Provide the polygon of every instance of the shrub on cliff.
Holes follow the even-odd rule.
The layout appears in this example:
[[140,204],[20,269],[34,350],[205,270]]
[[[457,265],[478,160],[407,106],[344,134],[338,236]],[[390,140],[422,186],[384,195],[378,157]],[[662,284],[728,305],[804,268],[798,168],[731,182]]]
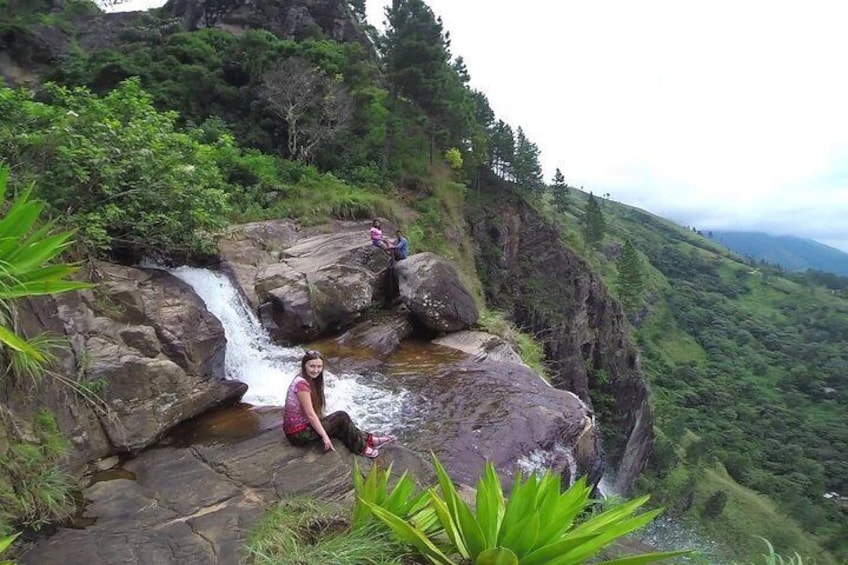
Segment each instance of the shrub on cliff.
[[158,112],[135,80],[128,80],[104,97],[97,97],[84,88],[71,89],[49,85],[44,89],[48,103],[36,101],[30,92],[0,88],[0,112],[5,118],[0,126],[0,154],[16,171],[19,182],[35,181],[38,195],[44,199],[55,216],[64,216],[67,224],[78,229],[81,243],[100,254],[119,253],[135,257],[151,253],[186,255],[210,250],[215,232],[223,226],[228,207],[225,181],[216,163],[214,149],[175,129],[176,114]]

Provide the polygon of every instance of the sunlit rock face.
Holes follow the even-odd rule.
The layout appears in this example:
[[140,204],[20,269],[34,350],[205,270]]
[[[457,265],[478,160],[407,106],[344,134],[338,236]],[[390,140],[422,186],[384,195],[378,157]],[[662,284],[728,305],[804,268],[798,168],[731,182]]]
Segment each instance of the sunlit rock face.
[[[552,382],[556,387],[571,390],[589,404],[592,389],[613,396],[615,403],[610,412],[599,416],[605,432],[605,447],[617,472],[619,487],[624,492],[630,488],[646,462],[652,446],[652,418],[648,388],[641,374],[638,352],[628,341],[627,321],[620,307],[588,264],[562,241],[557,228],[549,224],[520,197],[501,181],[490,175],[482,181],[488,198],[486,207],[470,208],[468,219],[478,252],[478,267],[489,304],[510,313],[517,324],[538,336],[544,342],[548,359],[555,368]],[[606,375],[606,379],[592,378],[600,374]]]

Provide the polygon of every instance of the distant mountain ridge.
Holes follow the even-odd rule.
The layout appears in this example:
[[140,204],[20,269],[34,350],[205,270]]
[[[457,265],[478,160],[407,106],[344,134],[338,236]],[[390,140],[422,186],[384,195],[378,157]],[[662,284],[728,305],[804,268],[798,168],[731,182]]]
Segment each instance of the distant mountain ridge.
[[804,271],[812,269],[848,277],[848,254],[837,249],[810,239],[784,235],[772,235],[760,232],[748,232],[711,230],[712,237],[733,251],[744,256],[776,264],[789,271]]

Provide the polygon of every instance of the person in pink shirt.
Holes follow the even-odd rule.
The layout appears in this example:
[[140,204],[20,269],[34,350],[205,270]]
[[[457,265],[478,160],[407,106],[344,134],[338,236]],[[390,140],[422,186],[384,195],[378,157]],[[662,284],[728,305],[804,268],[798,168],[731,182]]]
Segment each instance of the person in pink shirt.
[[294,377],[287,391],[284,413],[283,431],[290,442],[296,446],[304,446],[321,441],[326,451],[335,451],[331,438],[339,439],[353,453],[372,458],[379,456],[379,448],[395,440],[396,436],[390,435],[380,436],[360,431],[353,423],[349,415],[342,410],[323,416],[325,406],[324,385],[324,360],[318,351],[311,350],[306,352],[301,361],[301,372]]
[[370,229],[370,234],[371,242],[373,246],[381,248],[387,255],[391,256],[392,245],[388,240],[384,239],[380,220],[375,218]]

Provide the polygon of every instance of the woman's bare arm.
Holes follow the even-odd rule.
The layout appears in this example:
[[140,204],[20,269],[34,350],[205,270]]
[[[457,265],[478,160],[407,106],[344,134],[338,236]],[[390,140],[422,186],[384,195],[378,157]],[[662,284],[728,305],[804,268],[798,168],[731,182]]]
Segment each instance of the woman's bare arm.
[[322,439],[325,450],[335,450],[332,442],[326,432],[313,406],[311,396],[309,391],[301,391],[297,393],[297,397],[306,416],[313,428],[319,435]]

